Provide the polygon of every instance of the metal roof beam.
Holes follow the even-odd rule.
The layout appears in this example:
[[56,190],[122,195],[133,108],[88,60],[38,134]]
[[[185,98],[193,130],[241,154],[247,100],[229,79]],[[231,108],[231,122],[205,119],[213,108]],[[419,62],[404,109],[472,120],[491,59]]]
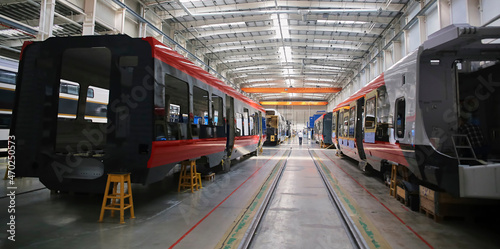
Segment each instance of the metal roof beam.
[[[191,8],[192,5],[185,4],[194,17],[213,16],[248,15],[282,13],[298,14],[302,15],[306,14],[327,13],[334,13],[363,12],[378,13],[379,11],[386,12],[398,12],[403,6],[403,4],[391,4],[388,6],[384,3],[350,2],[341,2],[299,1],[267,1],[263,2],[244,3],[234,4],[229,4],[198,8]],[[186,16],[186,12],[182,9],[169,12],[176,18]],[[150,2],[145,5],[156,5],[156,2]],[[296,10],[290,10],[290,8],[299,8]]]
[[265,105],[282,105],[291,106],[289,105],[296,106],[323,106],[328,104],[328,102],[326,101],[261,101],[260,104],[264,106]]
[[281,88],[259,87],[250,87],[245,88],[241,88],[242,91],[249,93],[334,93],[338,92],[343,88],[337,88],[329,87],[331,88],[319,87],[297,87]]
[[[358,51],[335,50],[335,51],[331,50],[327,51],[323,50],[307,50],[307,54],[310,56],[321,55],[325,55],[326,52],[329,52],[333,54],[344,55],[350,55],[356,57],[360,57],[364,55],[366,53]],[[224,51],[217,53],[216,53],[220,59],[221,58],[239,56],[251,56],[251,54],[261,54],[266,52],[268,51],[261,50],[263,51],[255,50],[247,50],[245,51],[231,51],[233,52]],[[216,56],[209,54],[204,55],[208,58],[212,58]],[[302,48],[302,52],[304,51]]]
[[[336,36],[328,35],[313,35],[309,34],[307,35],[303,35],[291,34],[290,39],[308,40],[308,42],[314,42],[314,40],[325,40],[346,41],[367,43],[371,43],[376,40],[377,36],[366,36],[363,34],[359,34],[357,33],[353,35],[334,35]],[[228,38],[202,39],[200,40],[206,45],[214,45],[221,44],[221,45],[232,42],[262,41],[274,39],[277,36],[273,35],[247,36],[244,37],[242,36]],[[203,46],[199,42],[194,40],[190,40],[193,45],[200,47]]]
[[[308,26],[302,25],[289,25],[289,30],[292,31],[325,32],[333,33],[331,34],[340,33],[351,33],[361,35],[367,34],[378,35],[385,29],[382,28],[374,28],[370,29],[367,27],[344,27],[322,26],[316,26],[312,25]],[[196,31],[192,30],[197,36],[198,39],[205,37],[230,34],[248,33],[255,32],[261,32],[265,31],[274,33],[275,28],[272,24],[263,26],[230,28],[218,30],[204,30],[196,29]],[[185,33],[183,30],[178,32]]]
[[[208,25],[215,25],[219,24],[223,25],[227,23],[244,22],[268,22],[272,20],[271,15],[269,14],[264,14],[262,15],[245,16],[235,17],[219,18],[215,17],[209,18],[211,19],[206,18],[199,20],[183,22],[183,26],[178,23],[174,24],[174,28],[177,30],[182,30],[184,25],[186,27],[198,27]],[[335,14],[329,15],[325,18],[323,14],[311,14],[307,16],[307,21],[315,22],[319,20],[326,21],[350,21],[367,22],[371,22],[385,24],[390,22],[394,17],[388,17],[376,15],[337,15]],[[301,20],[303,15],[295,14],[289,14],[287,19],[296,20]],[[159,16],[162,18],[169,19],[170,15],[165,16]]]
[[17,21],[6,16],[0,14],[0,23],[1,23],[12,28],[16,29],[31,35],[35,36],[38,34],[38,30],[30,26],[23,23]]

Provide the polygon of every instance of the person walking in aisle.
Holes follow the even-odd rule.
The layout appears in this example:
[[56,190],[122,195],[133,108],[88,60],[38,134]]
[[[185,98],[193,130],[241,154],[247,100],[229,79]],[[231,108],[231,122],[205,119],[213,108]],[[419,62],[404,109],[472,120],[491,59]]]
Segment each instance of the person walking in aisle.
[[298,134],[299,141],[299,145],[302,145],[303,133],[301,129]]

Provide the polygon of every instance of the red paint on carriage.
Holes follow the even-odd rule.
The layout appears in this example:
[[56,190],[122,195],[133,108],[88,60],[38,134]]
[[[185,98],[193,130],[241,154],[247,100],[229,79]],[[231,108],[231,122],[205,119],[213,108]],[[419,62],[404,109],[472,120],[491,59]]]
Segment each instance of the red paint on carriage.
[[195,158],[220,152],[223,152],[226,147],[226,138],[209,138],[207,139],[174,140],[168,141],[154,141],[152,144],[151,156],[148,162],[148,168],[151,168],[167,164]]

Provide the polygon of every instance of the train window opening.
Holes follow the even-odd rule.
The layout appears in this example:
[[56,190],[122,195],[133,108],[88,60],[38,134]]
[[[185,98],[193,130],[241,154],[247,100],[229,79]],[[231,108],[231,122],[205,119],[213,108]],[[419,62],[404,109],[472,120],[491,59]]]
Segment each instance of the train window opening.
[[247,136],[250,135],[249,132],[249,110],[246,108],[244,108],[243,119],[243,136]]
[[210,117],[208,116],[209,112],[209,96],[207,91],[193,85],[193,110],[194,118],[192,122],[192,131],[194,137],[197,133],[199,138],[206,138],[211,137],[211,131],[208,127]]
[[341,110],[341,115],[342,113],[340,120],[341,121],[340,128],[341,126],[340,130],[341,136],[346,137],[348,136],[348,115],[349,117],[348,109],[343,109],[345,110]]
[[90,86],[87,92],[86,106],[85,111],[85,120],[92,120],[92,122],[103,123],[108,123],[107,114],[109,99],[109,90],[95,86]]
[[405,100],[404,98],[400,98],[396,100],[395,108],[396,106],[396,122],[395,124],[396,136],[400,138],[404,138],[405,124],[405,118],[406,120],[405,113]]
[[235,114],[236,124],[236,136],[242,136],[243,126],[243,115],[241,113],[237,113]]
[[194,86],[193,89],[193,113],[194,115],[193,124],[197,124],[204,125],[208,124],[208,110],[209,105],[208,92],[198,87]]
[[404,73],[402,76],[402,85],[405,85],[406,81],[406,77]]
[[156,83],[155,86],[155,112],[155,140],[159,141],[166,140],[179,140],[188,138],[187,126],[189,114],[189,89],[188,83],[165,73],[164,81],[164,85]]
[[375,126],[375,121],[376,123],[375,117],[376,103],[376,99],[377,98],[373,97],[366,101],[366,109],[365,126],[366,129],[373,129]]
[[334,113],[332,116],[332,137],[334,137],[337,129],[337,115]]
[[13,72],[11,72],[4,70],[0,69],[0,82],[3,83],[15,85],[16,84],[16,80],[17,74]]
[[377,91],[377,95],[375,108],[376,120],[377,125],[376,126],[376,139],[382,141],[389,142],[389,128],[392,128],[392,124],[391,120],[392,120],[389,101],[388,102],[386,87],[382,85]]
[[11,122],[12,116],[11,114],[0,114],[0,129],[10,129]]
[[353,138],[354,137],[355,129],[356,110],[356,107],[354,106],[350,108],[349,113],[348,133],[349,137]]
[[223,111],[223,101],[222,97],[220,97],[214,94],[212,94],[212,100],[213,118],[213,122],[215,126],[223,126],[224,122]]
[[59,87],[60,91],[59,96],[58,117],[64,119],[76,119],[77,115],[79,100],[79,94],[80,86],[77,82],[62,81]]
[[225,123],[224,115],[223,110],[224,106],[223,105],[223,101],[222,97],[220,97],[214,94],[212,94],[212,101],[213,119],[213,123],[215,127],[215,136],[218,137],[224,137],[226,136],[224,123]]
[[259,125],[259,114],[260,113],[256,112],[252,115],[252,119],[253,127],[251,136],[252,135],[258,135]]
[[[84,155],[98,155],[103,154],[107,139],[107,134],[103,134],[101,125],[108,123],[107,117],[111,78],[110,74],[111,62],[111,52],[108,48],[102,47],[97,48],[72,48],[64,51],[61,60],[61,64],[59,85],[55,86],[59,90],[58,95],[58,117],[56,134],[55,153],[72,153]],[[99,133],[99,139],[90,138],[85,136],[89,134]]]
[[255,130],[254,121],[254,114],[252,114],[249,118],[249,135],[254,135],[255,133],[254,128]]

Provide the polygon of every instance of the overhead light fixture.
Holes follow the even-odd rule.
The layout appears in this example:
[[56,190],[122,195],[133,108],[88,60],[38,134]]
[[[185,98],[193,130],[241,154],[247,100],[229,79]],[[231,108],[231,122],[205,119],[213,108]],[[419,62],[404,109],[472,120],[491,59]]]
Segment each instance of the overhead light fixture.
[[333,20],[317,20],[317,24],[332,24],[349,25],[356,24],[363,25],[368,23],[370,22],[358,21],[351,21]]
[[329,87],[332,87],[333,85],[334,84],[322,83],[304,83],[304,85],[313,86]]
[[197,28],[201,29],[223,27],[230,27],[232,28],[237,27],[241,25],[245,25],[246,27],[246,23],[244,22],[234,22],[232,23],[227,23],[213,24],[197,26]]

